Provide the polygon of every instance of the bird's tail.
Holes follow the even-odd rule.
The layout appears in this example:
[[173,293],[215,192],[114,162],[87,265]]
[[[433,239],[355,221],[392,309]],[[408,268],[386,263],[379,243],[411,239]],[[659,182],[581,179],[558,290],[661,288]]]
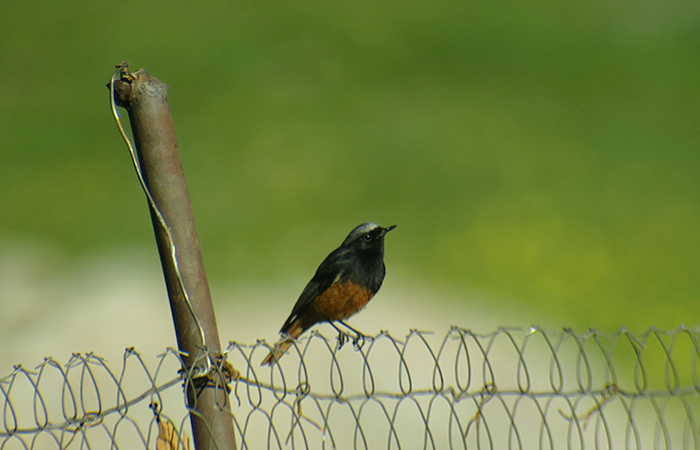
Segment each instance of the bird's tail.
[[273,362],[277,362],[281,357],[293,343],[296,338],[304,331],[298,318],[288,327],[288,331],[284,333],[284,337],[279,342],[275,344],[273,348],[261,364],[263,366],[267,365],[272,366]]

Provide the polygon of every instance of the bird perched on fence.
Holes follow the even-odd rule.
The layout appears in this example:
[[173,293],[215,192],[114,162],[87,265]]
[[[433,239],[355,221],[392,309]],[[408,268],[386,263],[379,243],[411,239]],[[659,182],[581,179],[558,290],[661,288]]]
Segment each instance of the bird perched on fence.
[[326,257],[311,280],[306,286],[294,306],[290,315],[280,330],[284,338],[277,343],[261,364],[269,365],[278,360],[291,345],[294,340],[310,327],[319,322],[331,322],[338,321],[348,328],[355,331],[342,321],[358,312],[367,304],[380,288],[386,273],[384,261],[384,236],[397,226],[383,228],[375,223],[364,223],[353,229],[340,246]]

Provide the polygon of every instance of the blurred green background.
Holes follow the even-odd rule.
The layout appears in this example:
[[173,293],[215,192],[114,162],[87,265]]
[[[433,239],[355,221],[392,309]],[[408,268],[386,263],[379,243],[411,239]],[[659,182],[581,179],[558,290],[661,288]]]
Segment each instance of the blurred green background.
[[[528,310],[532,317],[555,317],[554,325],[601,329],[694,326],[700,317],[700,174],[698,106],[700,102],[700,2],[598,1],[330,2],[326,1],[96,2],[50,3],[31,1],[0,3],[0,55],[3,72],[0,87],[0,251],[27,244],[49,246],[62,256],[48,270],[59,271],[84,257],[132,248],[144,249],[156,259],[149,217],[126,150],[111,118],[106,87],[114,65],[127,58],[133,71],[142,67],[170,85],[170,99],[209,277],[216,283],[277,283],[292,276],[306,278],[353,226],[369,220],[399,227],[387,241],[389,275],[455,292],[485,311]],[[426,308],[440,303],[438,297],[426,299]],[[294,299],[283,299],[281,317]]]

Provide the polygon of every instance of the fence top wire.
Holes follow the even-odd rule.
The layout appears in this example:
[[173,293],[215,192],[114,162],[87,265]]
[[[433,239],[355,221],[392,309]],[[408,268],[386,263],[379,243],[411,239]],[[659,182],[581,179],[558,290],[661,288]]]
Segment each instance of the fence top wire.
[[[652,328],[636,336],[625,329],[609,334],[594,329],[581,334],[569,329],[554,332],[535,327],[528,329],[502,328],[483,334],[454,326],[443,335],[413,330],[400,340],[385,332],[358,340],[348,335],[327,338],[315,331],[297,341],[279,363],[267,368],[259,365],[271,346],[263,340],[252,344],[229,343],[224,356],[237,372],[230,386],[207,386],[229,389],[239,448],[464,448],[513,449],[536,448],[700,448],[700,439],[697,422],[700,394],[698,329],[682,326],[670,331]],[[176,350],[168,350],[150,367],[134,349],[126,349],[120,369],[112,369],[104,359],[92,354],[75,354],[63,365],[50,357],[31,370],[19,365],[0,381],[0,448],[147,448],[156,446],[159,425],[166,421],[177,430],[178,449],[184,447],[187,416],[182,388],[191,382]]]
[[[235,367],[243,368],[239,382],[270,389],[281,395],[296,394],[312,385],[315,396],[343,400],[345,394],[365,396],[385,395],[399,397],[422,392],[443,392],[457,397],[479,395],[486,390],[542,396],[608,392],[612,389],[625,397],[680,395],[700,390],[697,367],[700,354],[698,343],[699,329],[682,326],[670,331],[653,328],[636,336],[624,328],[612,334],[593,329],[581,334],[569,329],[556,332],[534,327],[528,329],[501,328],[489,333],[476,333],[468,329],[453,327],[443,336],[413,329],[404,339],[396,339],[386,332],[353,343],[351,335],[340,335],[336,340],[313,332],[297,341],[290,351],[271,369],[258,367],[259,360],[270,347],[264,340],[251,345],[230,342],[226,354]],[[394,372],[388,385],[386,378],[378,379],[377,368]],[[313,380],[311,374],[324,367],[323,380]],[[381,393],[381,387],[393,385],[393,389]],[[345,346],[352,346],[354,351],[344,351]],[[358,383],[350,384],[348,378],[354,378]]]

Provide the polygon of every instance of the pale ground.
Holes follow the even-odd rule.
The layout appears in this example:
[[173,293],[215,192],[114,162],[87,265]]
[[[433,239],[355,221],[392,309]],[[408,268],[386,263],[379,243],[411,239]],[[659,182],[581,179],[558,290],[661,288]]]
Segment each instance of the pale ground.
[[[75,352],[94,352],[105,357],[120,359],[125,347],[136,347],[142,354],[153,355],[176,344],[165,288],[158,262],[137,252],[127,252],[88,259],[67,269],[61,267],[60,257],[44,249],[33,247],[22,247],[0,254],[0,340],[5,344],[0,347],[0,374],[8,373],[17,362],[29,367],[49,355],[62,361]],[[492,312],[493,318],[474,312],[475,306],[468,301],[461,301],[453,294],[428,288],[413,280],[399,279],[390,270],[383,287],[367,308],[348,322],[370,336],[386,329],[394,336],[403,336],[412,329],[435,331],[443,336],[452,324],[488,333],[500,325],[530,326],[514,313]],[[212,291],[221,341],[224,346],[230,340],[253,344],[259,339],[276,340],[279,328],[287,316],[307,280],[299,276],[271,286],[262,282],[236,286],[213,285]],[[328,335],[336,334],[330,326],[324,325],[318,328]],[[62,268],[56,276],[56,265]]]

